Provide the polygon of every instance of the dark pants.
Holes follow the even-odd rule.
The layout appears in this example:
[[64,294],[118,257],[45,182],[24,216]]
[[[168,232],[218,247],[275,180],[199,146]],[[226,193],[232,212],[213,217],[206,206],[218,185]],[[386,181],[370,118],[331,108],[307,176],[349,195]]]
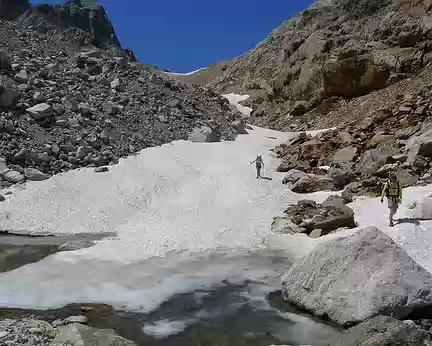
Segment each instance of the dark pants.
[[256,165],[257,175],[257,179],[261,177],[261,167],[263,166],[259,165]]

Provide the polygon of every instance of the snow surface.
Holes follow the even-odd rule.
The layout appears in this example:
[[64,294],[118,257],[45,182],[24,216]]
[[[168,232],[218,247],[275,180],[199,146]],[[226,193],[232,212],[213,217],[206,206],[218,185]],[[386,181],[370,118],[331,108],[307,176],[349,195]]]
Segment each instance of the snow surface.
[[251,113],[253,109],[248,107],[243,106],[239,103],[249,98],[251,96],[247,95],[241,95],[233,93],[229,93],[231,94],[227,94],[221,95],[224,97],[229,100],[230,103],[237,107],[237,108],[240,112],[246,116],[250,116]]
[[180,73],[168,72],[164,72],[168,75],[169,75],[186,76],[191,75],[196,73],[207,69],[207,67],[204,67],[188,73]]
[[[225,278],[236,280],[277,276],[284,267],[269,270],[269,259],[242,256],[256,249],[286,249],[293,257],[304,254],[302,246],[312,246],[307,237],[299,237],[295,243],[282,241],[269,230],[272,218],[282,213],[286,206],[305,197],[290,192],[281,182],[283,174],[274,172],[279,160],[269,150],[292,135],[254,127],[249,135],[241,135],[235,142],[207,143],[176,142],[159,147],[143,150],[139,155],[122,160],[107,173],[97,174],[91,169],[76,170],[55,176],[45,181],[27,183],[25,188],[16,188],[0,206],[0,229],[33,233],[66,234],[115,232],[117,236],[101,240],[93,247],[77,251],[58,253],[43,260],[0,275],[0,306],[35,308],[52,308],[75,302],[99,302],[133,310],[150,311],[172,295],[218,284]],[[265,163],[264,175],[274,180],[255,180],[255,167],[249,164],[258,154],[262,155]],[[307,197],[322,201],[329,193],[317,193]]]
[[[110,304],[119,309],[149,312],[174,295],[221,285],[224,279],[240,283],[247,278],[258,284],[250,293],[251,300],[262,304],[263,293],[280,288],[279,277],[294,260],[304,255],[320,242],[337,237],[347,236],[356,230],[343,231],[318,239],[311,239],[304,235],[291,236],[272,233],[270,229],[272,218],[281,214],[288,205],[306,198],[321,202],[331,193],[325,192],[303,195],[293,193],[280,183],[284,174],[275,172],[279,162],[270,150],[293,135],[254,127],[249,135],[241,135],[235,142],[207,143],[195,143],[179,141],[159,147],[144,150],[136,156],[121,160],[106,173],[98,174],[91,169],[71,171],[40,182],[30,182],[23,186],[12,188],[12,192],[0,206],[0,229],[33,233],[60,234],[95,233],[115,232],[116,236],[98,241],[93,247],[76,251],[58,253],[43,260],[0,275],[0,306],[27,308],[54,308],[77,302]],[[429,255],[432,249],[432,221],[419,221],[414,218],[426,213],[423,201],[432,193],[432,186],[404,189],[404,202],[396,217],[403,221],[392,228],[387,227],[388,208],[376,198],[360,198],[352,204],[360,226],[373,225],[383,230],[407,251],[410,256],[426,269],[432,272],[432,264]],[[264,175],[274,180],[255,180],[255,167],[249,164],[257,155],[262,155],[265,163]],[[164,321],[156,325],[144,327],[155,335],[181,328],[180,324],[168,324]],[[282,262],[274,260],[285,256]]]

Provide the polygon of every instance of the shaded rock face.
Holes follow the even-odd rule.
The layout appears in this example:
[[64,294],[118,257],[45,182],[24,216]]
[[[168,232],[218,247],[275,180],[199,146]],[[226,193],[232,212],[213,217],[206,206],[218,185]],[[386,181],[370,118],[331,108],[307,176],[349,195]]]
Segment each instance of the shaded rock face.
[[304,308],[318,316],[326,316],[331,320],[340,324],[357,323],[378,315],[390,315],[399,319],[405,318],[418,309],[432,306],[432,295],[430,289],[432,282],[432,275],[411,259],[405,251],[401,248],[389,237],[374,227],[368,227],[344,238],[332,239],[319,245],[307,255],[292,266],[284,278],[283,287],[284,298],[288,301]]
[[430,334],[416,325],[411,321],[400,321],[388,316],[378,316],[349,329],[345,333],[341,339],[337,344],[342,346],[363,345],[404,345],[408,346],[429,345],[431,341]]
[[0,19],[6,19],[8,20],[13,19],[20,15],[28,9],[30,5],[29,0],[0,0]]
[[258,126],[267,126],[280,130],[289,130],[290,124],[304,124],[306,116],[297,121],[302,114],[316,107],[324,114],[330,111],[327,106],[332,104],[332,98],[349,98],[361,96],[386,87],[422,69],[432,58],[424,58],[425,54],[429,54],[430,48],[424,49],[432,39],[428,5],[422,2],[403,0],[383,0],[365,1],[339,0],[337,1],[317,1],[315,5],[285,22],[252,50],[231,62],[218,78],[208,84],[216,90],[223,92],[242,92],[252,96],[247,101],[247,105],[253,108],[252,121]]
[[69,34],[75,35],[75,41],[84,44],[91,44],[103,49],[115,48],[120,49],[120,43],[115,33],[115,30],[107,16],[105,9],[95,1],[68,0],[65,4],[50,6],[52,5],[40,5],[31,7],[19,18],[19,22],[26,26],[34,26],[39,32],[46,33],[56,29],[55,27],[70,28],[80,29],[83,32],[77,31]]

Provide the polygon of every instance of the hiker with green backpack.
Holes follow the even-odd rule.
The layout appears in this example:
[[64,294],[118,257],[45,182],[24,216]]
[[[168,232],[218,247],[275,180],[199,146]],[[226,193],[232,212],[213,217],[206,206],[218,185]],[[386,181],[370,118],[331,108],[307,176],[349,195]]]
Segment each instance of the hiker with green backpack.
[[388,201],[388,207],[390,211],[389,216],[389,226],[392,227],[394,226],[393,217],[397,212],[398,208],[402,201],[402,189],[399,183],[395,174],[391,173],[388,179],[383,188],[381,198],[381,203],[385,202],[384,201],[384,195]]

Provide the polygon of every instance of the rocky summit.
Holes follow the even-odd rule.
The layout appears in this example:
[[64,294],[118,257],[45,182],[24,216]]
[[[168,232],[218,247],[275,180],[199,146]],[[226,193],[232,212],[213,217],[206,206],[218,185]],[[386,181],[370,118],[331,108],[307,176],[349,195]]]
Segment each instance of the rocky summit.
[[[97,167],[115,163],[120,159],[147,147],[156,146],[175,140],[190,139],[197,141],[233,140],[237,133],[234,122],[242,115],[230,107],[227,100],[210,91],[176,81],[167,76],[151,74],[138,63],[134,63],[120,50],[104,50],[89,44],[93,41],[77,43],[74,35],[70,41],[64,34],[58,36],[28,26],[30,18],[43,10],[39,7],[30,9],[16,21],[0,21],[0,156],[9,168],[3,172],[1,182],[3,186],[28,180],[43,180],[51,175],[80,167]],[[90,4],[81,11],[92,10]],[[60,9],[47,6],[48,11]],[[79,6],[71,3],[71,8]]]

